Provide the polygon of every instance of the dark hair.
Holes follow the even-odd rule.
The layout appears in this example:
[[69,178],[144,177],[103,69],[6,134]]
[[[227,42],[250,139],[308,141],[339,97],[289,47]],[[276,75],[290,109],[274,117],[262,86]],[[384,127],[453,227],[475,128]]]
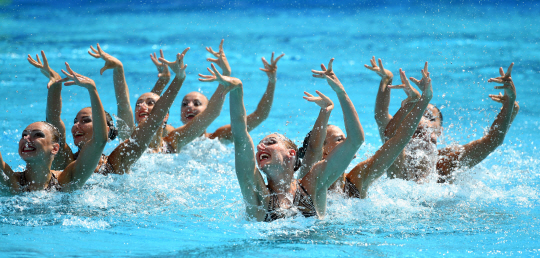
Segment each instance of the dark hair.
[[[109,132],[108,137],[110,140],[114,140],[117,137],[118,133],[118,129],[115,127],[114,122],[111,115],[106,111],[104,111],[105,113],[106,119],[106,123],[109,128]],[[84,107],[86,108],[90,108],[91,110],[91,107]]]
[[302,145],[303,146],[298,149],[296,161],[294,169],[294,171],[296,171],[301,167],[303,159],[305,155],[309,142],[310,136],[311,138],[311,131],[307,133],[307,134],[303,141]]
[[113,120],[111,116],[108,112],[105,111],[106,117],[107,126],[109,127],[109,132],[108,137],[110,140],[114,140],[117,136],[118,135],[118,131],[114,124]]
[[439,117],[441,122],[441,128],[443,124],[443,115],[439,108],[436,106],[432,104],[429,104],[436,109],[439,113]]
[[52,142],[60,144],[61,142],[60,143],[61,134],[58,128],[52,124],[48,122],[44,121],[40,121],[40,123],[42,123],[46,125],[52,133],[53,135]]

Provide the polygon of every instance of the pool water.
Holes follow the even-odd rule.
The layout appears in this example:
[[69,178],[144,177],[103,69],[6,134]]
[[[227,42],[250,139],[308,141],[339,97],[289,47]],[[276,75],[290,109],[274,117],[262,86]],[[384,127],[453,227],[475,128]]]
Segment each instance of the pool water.
[[[444,136],[438,148],[455,143],[464,144],[481,137],[493,121],[501,106],[487,97],[498,92],[487,80],[498,75],[498,68],[514,63],[513,77],[521,110],[501,147],[473,169],[461,171],[455,184],[416,183],[382,177],[371,188],[367,199],[347,199],[335,194],[330,195],[327,216],[322,220],[298,217],[263,223],[248,220],[234,170],[234,146],[200,138],[175,155],[144,154],[129,175],[93,176],[82,190],[71,193],[34,192],[11,197],[3,188],[0,197],[0,251],[3,256],[255,256],[299,257],[330,256],[426,256],[505,255],[531,256],[540,254],[539,167],[537,143],[540,130],[540,109],[538,80],[540,76],[540,10],[538,2],[462,1],[452,4],[390,1],[373,4],[366,2],[293,2],[205,1],[194,3],[172,3],[161,1],[136,5],[128,0],[105,5],[79,1],[59,5],[52,1],[0,1],[0,22],[1,152],[5,160],[19,171],[24,168],[16,148],[22,130],[31,122],[45,120],[46,79],[26,61],[26,56],[44,50],[53,69],[59,71],[67,60],[75,71],[95,80],[105,110],[117,113],[111,71],[98,75],[103,62],[88,55],[89,46],[99,42],[103,49],[123,62],[132,105],[140,95],[153,87],[158,73],[147,55],[162,48],[169,59],[189,46],[185,61],[188,65],[188,76],[170,113],[169,124],[180,126],[180,98],[193,90],[210,96],[218,85],[197,82],[198,73],[206,74],[206,46],[217,48],[221,39],[225,37],[225,50],[234,75],[244,81],[244,99],[247,111],[252,113],[266,88],[266,75],[260,71],[262,56],[269,58],[272,51],[287,54],[278,64],[278,80],[274,104],[269,118],[251,134],[255,143],[271,132],[282,132],[300,144],[317,117],[319,107],[302,99],[303,91],[319,90],[333,99],[336,105],[329,123],[345,128],[338,100],[325,81],[312,78],[310,71],[334,56],[334,69],[355,105],[367,138],[350,167],[372,155],[381,146],[373,111],[379,77],[362,66],[373,56],[383,59],[384,65],[396,75],[394,84],[399,83],[398,69],[403,68],[409,76],[419,78],[424,61],[429,61],[434,93],[433,102],[444,112]],[[85,89],[67,86],[63,91],[63,119],[69,129],[77,112],[90,104]],[[209,132],[230,122],[228,100],[219,118],[210,126]],[[405,94],[394,90],[390,107],[391,114],[397,110]],[[105,149],[108,154],[119,142],[114,140]]]

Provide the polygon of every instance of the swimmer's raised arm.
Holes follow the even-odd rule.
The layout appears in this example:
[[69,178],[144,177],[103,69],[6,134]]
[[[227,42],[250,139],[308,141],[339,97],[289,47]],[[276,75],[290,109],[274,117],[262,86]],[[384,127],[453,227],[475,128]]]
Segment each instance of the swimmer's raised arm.
[[60,148],[58,153],[53,161],[51,169],[56,170],[62,170],[74,160],[73,153],[66,140],[66,130],[65,125],[61,119],[62,103],[61,93],[62,89],[62,82],[60,82],[61,78],[59,74],[50,68],[47,58],[43,50],[41,53],[43,60],[43,64],[37,55],[35,60],[28,54],[28,61],[35,67],[40,69],[41,73],[45,75],[49,80],[47,85],[48,89],[46,112],[46,121],[57,127],[60,133]]
[[314,102],[321,108],[317,119],[312,129],[309,134],[309,138],[306,146],[304,146],[304,156],[298,174],[298,178],[302,178],[312,169],[313,165],[322,159],[323,155],[323,147],[326,136],[328,122],[332,109],[333,111],[334,106],[333,102],[329,98],[318,91],[315,92],[320,96],[316,97],[304,91],[305,96],[303,98],[310,102]]
[[[419,88],[424,92],[419,100],[414,101],[414,108],[409,112],[396,130],[395,134],[385,142],[373,156],[355,166],[347,175],[347,179],[359,190],[361,199],[367,197],[368,187],[376,180],[385,173],[388,168],[392,165],[394,161],[403,150],[408,143],[415,132],[418,125],[433,95],[431,80],[428,73],[422,72],[423,78],[419,83]],[[403,82],[406,78],[405,72],[400,69],[400,74]],[[412,88],[409,83],[406,87]],[[402,86],[395,86],[396,88]]]
[[[504,89],[504,96],[500,97],[494,97],[498,95],[490,95],[490,97],[498,102],[502,102],[503,106],[489,130],[487,134],[480,139],[469,143],[456,150],[449,147],[439,152],[446,157],[439,160],[437,167],[441,176],[450,176],[453,170],[459,167],[472,167],[476,165],[486,158],[491,153],[504,142],[504,139],[517,112],[514,112],[514,107],[520,108],[516,101],[516,90],[511,75],[514,62],[509,67],[506,74],[501,66],[499,70],[501,77],[491,78],[488,82],[502,83],[502,86],[495,86],[495,89]],[[459,160],[459,162],[454,161]]]
[[259,170],[258,172],[253,141],[249,134],[246,119],[246,112],[243,101],[243,97],[242,82],[238,79],[230,77],[222,76],[216,71],[216,75],[214,79],[226,87],[231,87],[230,106],[231,128],[233,136],[233,141],[235,148],[235,170],[243,197],[246,204],[246,212],[250,218],[255,218],[259,221],[264,220],[266,213],[270,193]]
[[[267,89],[263,95],[255,111],[246,117],[247,120],[248,132],[255,128],[268,118],[273,102],[276,82],[277,80],[276,71],[277,73],[277,62],[285,55],[283,54],[274,59],[274,53],[272,53],[271,60],[269,64],[263,56],[262,60],[264,67],[259,69],[266,73],[269,79]],[[229,141],[232,140],[232,134],[231,130],[230,125],[226,125],[217,129],[214,133],[210,135],[210,138],[218,138],[221,140],[225,140]]]
[[67,77],[61,81],[71,80],[63,84],[66,86],[77,85],[87,89],[91,100],[93,128],[93,136],[84,146],[80,151],[78,159],[69,164],[58,176],[58,181],[62,187],[62,191],[71,191],[81,188],[93,173],[101,158],[101,154],[107,142],[108,136],[105,112],[98,94],[94,81],[86,77],[74,72],[66,62],[67,71],[61,70]]
[[[219,116],[225,99],[225,95],[230,91],[231,87],[223,86],[221,82],[209,101],[206,110],[196,116],[190,121],[184,125],[173,130],[163,139],[174,148],[175,152],[179,152],[184,146],[203,134],[208,126]],[[199,78],[200,81],[210,82],[215,81],[215,77],[219,74],[212,63],[212,70],[208,69],[213,76],[207,76],[199,74],[203,79]],[[227,78],[233,78],[231,77],[223,76]]]
[[313,166],[312,170],[301,179],[301,183],[305,188],[311,197],[319,216],[324,217],[326,210],[326,204],[327,190],[342,174],[352,160],[355,154],[364,141],[364,132],[353,104],[349,98],[343,86],[334,73],[332,68],[333,58],[329,62],[328,71],[323,63],[321,65],[322,71],[317,71],[313,70],[313,77],[326,79],[328,83],[336,93],[340,102],[342,108],[347,135],[347,138],[331,151],[326,158]]
[[113,69],[113,79],[117,104],[118,128],[118,135],[121,141],[129,138],[135,127],[133,112],[130,103],[128,86],[125,79],[123,63],[116,58],[104,52],[101,48],[99,44],[97,44],[97,51],[92,45],[90,47],[92,51],[87,51],[93,58],[102,58],[105,62],[104,66],[100,70],[100,74],[109,69]]
[[376,99],[375,112],[375,119],[377,123],[380,136],[382,142],[384,143],[386,139],[384,136],[384,132],[387,125],[393,117],[389,113],[390,94],[390,90],[387,86],[392,84],[393,74],[388,70],[384,69],[382,62],[380,58],[378,60],[379,66],[377,66],[374,55],[370,61],[371,66],[365,65],[366,68],[377,73],[381,78],[379,88]]
[[[155,85],[151,91],[151,92],[157,94],[159,97],[168,83],[169,83],[171,75],[167,65],[159,61],[157,57],[155,51],[152,56],[150,53],[150,57],[152,61],[156,67],[158,71],[158,79]],[[164,59],[164,55],[162,50],[160,48],[160,57]]]
[[170,62],[163,59],[162,62],[166,63],[176,75],[171,84],[165,92],[155,104],[147,119],[140,123],[129,138],[123,142],[109,155],[108,162],[113,167],[115,172],[119,174],[127,173],[132,165],[138,160],[147,149],[157,130],[162,124],[164,119],[176,97],[186,77],[185,69],[188,67],[184,64],[183,59],[189,48],[186,48],[182,54],[178,53],[175,62]]
[[[397,85],[390,85],[389,88],[392,89],[403,89],[407,95],[406,99],[402,101],[401,107],[388,124],[384,132],[385,140],[392,138],[395,135],[396,131],[401,125],[403,121],[419,100],[421,97],[420,93],[413,87],[411,85],[404,72],[400,68],[400,77],[403,84]],[[428,67],[428,62],[426,62],[423,70],[421,70],[422,77],[420,81],[412,77],[409,78],[424,92],[428,80],[430,80],[429,76]]]

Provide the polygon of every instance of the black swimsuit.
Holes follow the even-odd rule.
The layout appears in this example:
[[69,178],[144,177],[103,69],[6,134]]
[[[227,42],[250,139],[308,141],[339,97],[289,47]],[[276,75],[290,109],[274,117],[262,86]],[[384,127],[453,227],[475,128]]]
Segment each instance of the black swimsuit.
[[[297,181],[297,187],[294,198],[293,203],[302,214],[303,216],[308,217],[316,216],[317,214],[312,200],[310,196],[302,185]],[[271,194],[269,201],[268,210],[265,217],[264,222],[270,222],[279,219],[287,217],[287,215],[284,210],[279,207],[279,201],[277,196],[269,187]]]
[[344,191],[345,195],[352,198],[352,197],[357,198],[361,198],[361,195],[359,191],[355,185],[346,177],[345,176]]
[[[56,191],[60,191],[62,187],[60,185],[54,173],[51,173],[51,178],[48,183],[44,190],[49,191],[54,188]],[[19,183],[24,191],[30,192],[27,188],[27,187],[29,183],[26,179],[24,175],[24,172],[23,172],[21,173],[20,174]]]

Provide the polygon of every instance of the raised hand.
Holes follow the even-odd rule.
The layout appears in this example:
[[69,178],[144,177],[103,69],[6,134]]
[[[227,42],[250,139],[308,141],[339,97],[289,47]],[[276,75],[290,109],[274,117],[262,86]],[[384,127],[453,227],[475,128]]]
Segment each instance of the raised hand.
[[262,57],[262,63],[263,61],[264,68],[260,68],[260,70],[266,73],[269,79],[270,80],[274,82],[276,81],[277,63],[284,55],[284,54],[279,55],[278,57],[274,59],[274,52],[272,52],[271,60],[270,64],[268,63],[264,57]]
[[219,50],[220,51],[216,52],[210,47],[206,47],[206,50],[216,58],[207,58],[207,61],[216,63],[222,70],[224,76],[231,76],[231,69],[228,62],[223,49],[224,40],[223,38],[219,46]]
[[29,54],[27,59],[31,65],[32,64],[35,67],[40,69],[41,73],[45,75],[49,80],[48,85],[47,83],[47,88],[50,88],[51,85],[57,81],[61,79],[60,75],[49,67],[48,61],[45,55],[44,51],[40,51],[43,58],[43,64],[41,61],[38,55],[36,53],[36,57],[37,61],[35,61]]
[[104,52],[101,48],[98,42],[97,45],[97,51],[93,46],[89,46],[93,52],[89,51],[88,52],[91,56],[95,58],[99,58],[104,59],[105,63],[104,67],[100,69],[100,75],[102,75],[104,71],[109,70],[107,69],[112,69],[123,66],[122,62],[118,60],[118,59]]
[[243,86],[240,80],[236,78],[222,75],[218,72],[214,65],[215,64],[211,64],[212,69],[208,68],[206,69],[213,75],[205,75],[199,74],[200,78],[199,77],[199,81],[204,82],[212,82],[216,81],[218,82],[225,87],[225,92],[228,92],[238,87],[239,87]]
[[74,72],[70,67],[68,63],[66,62],[65,64],[68,72],[64,71],[63,69],[61,70],[67,77],[62,79],[61,82],[65,82],[64,85],[67,86],[77,85],[86,88],[90,90],[96,88],[94,81],[91,79]]
[[393,78],[393,74],[388,70],[384,69],[382,62],[380,58],[378,60],[379,65],[378,67],[375,61],[375,57],[373,56],[371,60],[370,59],[371,66],[367,65],[365,65],[366,68],[370,70],[375,72],[384,79],[386,78],[391,79]]
[[[426,62],[424,67],[425,68],[421,70],[422,76],[421,80],[416,79],[412,77],[410,77],[410,80],[414,82],[420,89],[420,90],[424,92],[426,87],[431,83],[430,74],[428,71],[428,62]],[[430,84],[429,86],[431,86]]]
[[[152,54],[150,54],[150,57],[152,61],[155,65],[158,71],[158,77],[161,78],[169,78],[171,75],[167,65],[163,63],[160,62],[157,57],[155,51],[152,56]],[[160,58],[164,58],[164,55],[162,50],[160,48]]]
[[321,109],[325,109],[326,112],[333,110],[334,106],[333,102],[329,98],[318,91],[315,92],[320,96],[318,97],[316,97],[307,92],[304,92],[305,96],[303,98],[310,102],[313,102],[317,104]]
[[402,84],[398,85],[389,85],[387,86],[391,89],[403,89],[407,95],[407,98],[402,102],[402,106],[403,106],[407,103],[413,103],[417,102],[420,98],[421,96],[419,92],[413,87],[411,85],[405,74],[405,73],[400,67],[399,71]]
[[191,48],[187,47],[182,53],[178,53],[176,57],[176,60],[173,62],[168,61],[162,57],[158,58],[158,60],[167,65],[171,68],[178,78],[183,79],[186,77],[185,69],[187,68],[187,65],[184,65],[184,61],[183,60],[185,55],[189,50]]
[[313,74],[312,76],[316,78],[319,78],[326,79],[329,84],[336,93],[343,92],[344,92],[344,89],[342,85],[336,75],[334,74],[332,66],[334,59],[333,57],[329,62],[328,69],[323,65],[325,64],[321,64],[321,67],[322,71],[311,70]]
[[499,68],[500,77],[492,78],[489,79],[488,82],[492,82],[501,83],[504,85],[500,86],[496,86],[493,88],[498,89],[504,89],[505,93],[505,97],[506,95],[510,100],[515,101],[516,97],[516,92],[515,87],[512,80],[511,75],[512,70],[514,63],[511,63],[506,73],[504,73],[504,71],[502,67]]

